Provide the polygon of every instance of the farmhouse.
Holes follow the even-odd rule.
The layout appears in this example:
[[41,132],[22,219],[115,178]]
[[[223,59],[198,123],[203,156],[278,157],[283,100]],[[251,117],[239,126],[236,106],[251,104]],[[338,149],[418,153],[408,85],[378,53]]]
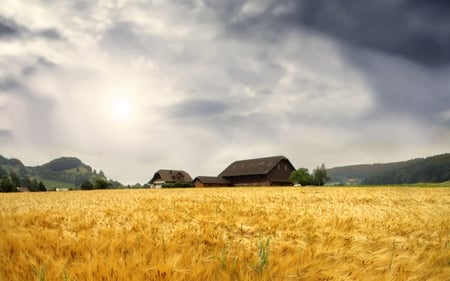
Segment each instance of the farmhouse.
[[170,170],[162,169],[157,171],[149,182],[150,186],[156,188],[160,187],[164,184],[169,183],[191,183],[192,179],[190,175],[186,172],[182,170]]
[[230,164],[224,171],[220,173],[218,177],[206,177],[200,176],[194,179],[194,183],[196,187],[227,186],[280,186],[293,185],[289,179],[290,175],[296,169],[285,156],[273,156],[271,157],[243,160],[236,161]]

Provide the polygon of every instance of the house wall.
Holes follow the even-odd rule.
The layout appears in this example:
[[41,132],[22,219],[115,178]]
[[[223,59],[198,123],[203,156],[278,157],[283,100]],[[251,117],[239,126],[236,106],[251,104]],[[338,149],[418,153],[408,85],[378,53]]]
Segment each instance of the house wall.
[[[288,160],[281,160],[268,174],[267,176],[270,181],[273,185],[292,185],[289,180],[289,178],[291,174],[295,169],[290,163]],[[284,179],[286,181],[281,182],[280,183],[280,179]]]
[[204,183],[198,180],[195,180],[194,182],[194,186],[197,187],[207,187]]
[[291,163],[287,160],[282,160],[266,175],[249,175],[241,176],[227,177],[227,179],[231,181],[234,186],[272,186],[289,185],[293,185],[289,180],[291,173],[295,170]]
[[247,175],[245,176],[244,176],[227,177],[227,179],[231,181],[233,186],[268,186],[270,185],[270,181],[268,179],[266,175]]
[[150,184],[152,184],[157,181],[160,181],[161,180],[161,176],[159,174],[155,174],[154,177],[150,182]]
[[198,180],[195,180],[194,182],[194,186],[197,187],[228,187],[233,185],[221,183],[204,183]]

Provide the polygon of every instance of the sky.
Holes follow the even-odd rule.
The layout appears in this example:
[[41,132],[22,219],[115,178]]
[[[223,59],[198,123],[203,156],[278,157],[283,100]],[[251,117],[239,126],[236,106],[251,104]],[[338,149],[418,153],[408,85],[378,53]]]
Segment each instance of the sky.
[[344,165],[398,161],[450,152],[450,2],[442,0],[248,0],[115,0],[38,0],[34,1],[2,0],[0,7],[0,155],[21,159],[27,166],[40,165],[60,156],[74,156],[113,179],[129,184],[148,182],[158,169],[184,169],[193,176],[218,174],[235,160],[277,155],[287,156],[294,166],[312,169],[323,163],[329,168]]

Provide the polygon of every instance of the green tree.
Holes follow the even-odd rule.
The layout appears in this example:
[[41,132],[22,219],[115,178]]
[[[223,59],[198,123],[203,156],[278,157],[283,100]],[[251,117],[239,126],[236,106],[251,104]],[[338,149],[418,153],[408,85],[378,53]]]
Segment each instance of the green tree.
[[297,170],[292,172],[289,178],[291,182],[292,182],[295,184],[307,185],[311,185],[313,182],[313,178],[310,174],[307,168],[301,168]]
[[0,179],[7,177],[8,177],[8,173],[0,166]]
[[30,178],[29,177],[26,177],[22,178],[21,182],[23,187],[25,187],[29,189],[30,191],[34,191],[32,189],[32,183]]
[[84,190],[92,190],[94,188],[93,184],[89,181],[84,181],[80,186],[81,189]]
[[11,172],[10,174],[11,182],[15,188],[19,187],[21,186],[21,182],[19,177],[15,172]]
[[38,191],[47,191],[47,190],[43,182],[41,181],[39,181],[38,187]]
[[103,171],[101,169],[98,174],[98,178],[99,177],[103,179],[106,179],[106,176],[105,176]]
[[94,184],[94,188],[97,189],[107,189],[109,186],[109,182],[102,178],[96,178]]
[[14,186],[9,178],[10,177],[5,177],[1,179],[0,184],[0,188],[2,192],[13,192],[17,191],[16,187]]
[[313,184],[316,185],[323,186],[329,179],[325,166],[325,164],[321,164],[323,165],[319,166],[315,169],[314,170],[312,174],[313,180]]

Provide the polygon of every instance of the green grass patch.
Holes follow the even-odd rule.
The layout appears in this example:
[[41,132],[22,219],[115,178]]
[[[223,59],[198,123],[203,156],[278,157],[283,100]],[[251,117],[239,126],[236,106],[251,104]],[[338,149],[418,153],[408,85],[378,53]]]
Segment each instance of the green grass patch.
[[42,180],[42,181],[47,189],[52,188],[61,188],[74,189],[78,189],[78,188],[75,184],[71,183],[56,181],[55,180],[41,179],[37,178],[37,180]]

